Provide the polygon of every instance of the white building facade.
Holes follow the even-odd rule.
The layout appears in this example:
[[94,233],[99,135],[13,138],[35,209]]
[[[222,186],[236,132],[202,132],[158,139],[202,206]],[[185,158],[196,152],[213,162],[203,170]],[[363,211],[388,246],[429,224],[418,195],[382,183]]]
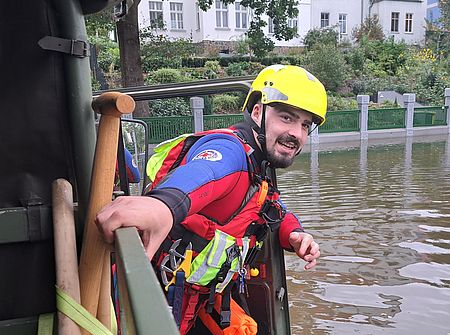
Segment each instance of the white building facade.
[[[298,6],[299,12],[298,17],[288,20],[288,24],[292,27],[297,27],[298,36],[289,41],[278,41],[273,36],[273,27],[271,19],[267,17],[262,18],[268,23],[264,30],[265,34],[273,40],[276,46],[303,46],[302,41],[309,29],[331,27],[339,31],[341,40],[351,40],[352,30],[363,22],[367,16],[378,15],[386,36],[392,36],[398,41],[402,40],[411,44],[418,44],[423,42],[425,35],[425,21],[427,9],[427,1],[417,0],[298,0]],[[174,38],[191,38],[194,43],[207,41],[216,42],[228,42],[240,39],[248,29],[253,14],[251,10],[242,6],[240,1],[227,5],[223,4],[220,0],[215,0],[209,10],[205,12],[199,9],[195,0],[142,0],[139,5],[139,20],[140,28],[147,27],[158,22],[164,22],[164,29],[156,29],[156,32]]]

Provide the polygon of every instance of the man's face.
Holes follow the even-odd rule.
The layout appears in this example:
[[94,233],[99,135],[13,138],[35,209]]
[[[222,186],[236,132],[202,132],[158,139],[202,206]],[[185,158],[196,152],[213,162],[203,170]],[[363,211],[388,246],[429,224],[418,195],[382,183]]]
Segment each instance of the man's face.
[[[266,138],[267,158],[274,168],[286,168],[292,164],[296,156],[303,147],[307,140],[308,135],[312,122],[312,114],[308,112],[283,104],[277,104],[276,106],[266,106]],[[256,104],[252,111],[252,117],[258,125],[261,125],[262,111],[262,104]]]

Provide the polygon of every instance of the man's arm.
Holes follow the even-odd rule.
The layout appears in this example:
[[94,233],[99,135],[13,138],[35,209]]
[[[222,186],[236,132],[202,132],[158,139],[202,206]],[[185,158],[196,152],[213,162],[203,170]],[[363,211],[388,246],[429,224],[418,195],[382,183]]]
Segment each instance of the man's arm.
[[[96,222],[106,241],[111,243],[114,238],[114,232],[117,228],[134,226],[140,231],[148,257],[152,257],[169,232],[174,223],[180,223],[189,214],[195,213],[212,201],[223,196],[226,191],[230,193],[239,176],[233,177],[233,172],[246,167],[246,155],[240,143],[229,135],[215,136],[211,140],[205,136],[194,145],[189,152],[187,163],[175,170],[145,197],[136,196],[120,197],[102,209],[97,215]],[[205,150],[213,150],[220,153],[221,159],[205,160],[201,155]],[[226,183],[222,183],[220,189],[213,183],[218,179],[222,180],[227,179]]]
[[171,229],[173,224],[173,219],[172,214],[168,206],[159,200],[151,197],[133,196],[119,197],[119,198],[107,205],[97,214],[96,223],[99,229],[108,243],[112,243],[114,239],[114,231],[119,228],[124,227],[136,227],[140,233],[148,257],[151,259]]
[[292,213],[288,212],[285,217],[280,226],[279,232],[280,244],[286,250],[295,252],[299,257],[307,262],[304,268],[307,270],[312,268],[317,264],[317,259],[320,255],[320,249],[318,244],[313,239],[312,235],[305,233],[299,219]]

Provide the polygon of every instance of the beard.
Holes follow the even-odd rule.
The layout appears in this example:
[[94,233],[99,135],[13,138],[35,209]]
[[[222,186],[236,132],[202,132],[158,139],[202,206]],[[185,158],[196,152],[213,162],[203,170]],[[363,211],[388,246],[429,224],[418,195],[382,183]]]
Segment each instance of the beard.
[[[267,159],[273,168],[286,168],[292,165],[294,161],[296,156],[300,151],[300,145],[299,141],[295,138],[291,136],[287,135],[283,135],[278,137],[276,142],[283,143],[289,143],[290,145],[294,145],[297,149],[297,153],[294,155],[286,155],[276,152],[275,145],[272,149],[267,148],[267,155]],[[266,146],[267,147],[267,143]]]

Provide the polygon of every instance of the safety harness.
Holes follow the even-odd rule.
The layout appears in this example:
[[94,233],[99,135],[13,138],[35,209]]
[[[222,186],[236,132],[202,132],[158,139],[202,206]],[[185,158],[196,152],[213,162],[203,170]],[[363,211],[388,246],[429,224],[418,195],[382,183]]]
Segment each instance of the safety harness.
[[[189,135],[184,135],[173,140],[162,143],[162,147],[157,147],[147,166],[147,172],[153,182],[152,187],[156,186],[161,179],[171,171],[181,165],[184,157],[195,142],[205,135],[219,133],[229,134],[239,139],[247,155],[249,177],[252,182],[240,206],[226,222],[219,222],[199,214],[190,215],[187,220],[207,221],[216,228],[213,236],[201,236],[187,229],[182,223],[175,224],[153,259],[153,264],[160,269],[162,281],[168,292],[169,305],[172,302],[172,311],[179,326],[181,334],[186,334],[195,322],[199,309],[204,307],[207,313],[213,313],[217,293],[221,295],[220,324],[221,329],[229,327],[231,318],[230,304],[232,288],[236,282],[240,295],[246,292],[246,281],[249,277],[249,267],[253,264],[269,230],[274,231],[284,218],[285,211],[278,201],[279,193],[272,181],[274,172],[266,161],[261,162],[260,173],[255,172],[256,161],[252,154],[253,150],[240,134],[230,129],[221,129]],[[187,250],[195,256],[188,270],[184,272],[184,293],[181,306],[176,300],[177,281],[180,277],[177,271],[183,263]],[[174,288],[169,286],[165,271],[176,277]]]

